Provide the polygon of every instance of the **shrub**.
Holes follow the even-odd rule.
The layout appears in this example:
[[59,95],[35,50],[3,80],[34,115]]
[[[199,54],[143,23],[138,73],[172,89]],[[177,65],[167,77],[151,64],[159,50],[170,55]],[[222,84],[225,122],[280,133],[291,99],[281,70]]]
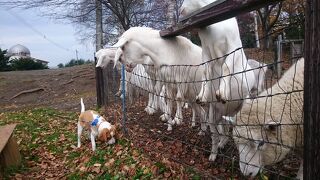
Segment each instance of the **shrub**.
[[10,62],[12,70],[33,70],[48,69],[47,65],[43,65],[43,64],[39,62],[35,62],[32,58],[18,58],[20,59],[15,59]]

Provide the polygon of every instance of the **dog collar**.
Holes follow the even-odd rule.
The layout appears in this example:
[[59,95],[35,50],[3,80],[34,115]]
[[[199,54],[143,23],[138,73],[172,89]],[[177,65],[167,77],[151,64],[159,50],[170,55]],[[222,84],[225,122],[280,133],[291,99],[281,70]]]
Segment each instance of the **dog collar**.
[[91,126],[97,126],[98,122],[99,122],[100,116],[98,116],[91,122]]

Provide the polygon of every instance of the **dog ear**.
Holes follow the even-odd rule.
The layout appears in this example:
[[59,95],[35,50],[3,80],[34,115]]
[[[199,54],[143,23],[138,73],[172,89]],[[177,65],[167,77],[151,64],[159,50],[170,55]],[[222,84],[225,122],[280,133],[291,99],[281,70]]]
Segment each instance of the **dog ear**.
[[106,142],[107,141],[109,132],[108,133],[106,129],[103,129],[99,135],[99,140],[103,142]]

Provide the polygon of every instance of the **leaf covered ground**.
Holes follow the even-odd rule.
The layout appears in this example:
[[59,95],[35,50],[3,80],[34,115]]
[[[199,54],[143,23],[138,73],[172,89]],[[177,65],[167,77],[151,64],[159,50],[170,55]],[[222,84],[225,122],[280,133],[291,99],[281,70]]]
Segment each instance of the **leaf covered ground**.
[[91,142],[84,136],[81,149],[76,147],[77,136],[76,133],[76,125],[78,114],[71,112],[64,112],[46,108],[38,108],[30,110],[24,110],[16,112],[6,112],[0,114],[0,125],[18,123],[14,135],[17,139],[22,157],[22,165],[18,167],[14,167],[6,168],[1,178],[8,179],[44,179],[48,178],[57,179],[161,179],[168,178],[175,172],[177,178],[181,178],[186,173],[191,177],[198,178],[197,174],[191,171],[185,171],[183,167],[178,165],[173,166],[169,161],[164,158],[159,161],[150,160],[149,157],[144,156],[142,151],[136,148],[133,143],[123,137],[117,140],[117,143],[113,145],[107,145],[97,142],[98,149],[94,154],[91,150]]
[[[14,133],[17,139],[22,157],[22,165],[18,167],[12,167],[5,169],[4,173],[0,174],[0,179],[244,179],[239,171],[239,166],[237,161],[237,151],[231,144],[223,150],[214,163],[207,161],[210,153],[210,136],[202,137],[197,135],[199,128],[190,128],[190,121],[191,116],[190,111],[184,112],[186,120],[184,124],[174,128],[174,132],[166,132],[166,126],[159,119],[160,113],[150,116],[143,111],[146,105],[146,99],[142,98],[135,99],[134,103],[127,106],[127,118],[126,127],[129,134],[121,137],[114,145],[109,146],[97,142],[97,151],[92,153],[90,140],[83,133],[82,148],[77,148],[76,125],[80,109],[80,97],[84,97],[86,108],[94,108],[96,104],[94,70],[93,66],[85,65],[83,66],[53,70],[10,72],[0,73],[0,126],[5,124],[18,123]],[[275,176],[267,175],[270,179],[277,179],[279,174],[294,177],[300,163],[294,158],[290,158],[288,162],[272,167]],[[99,112],[112,122],[122,121],[121,105],[119,100]],[[19,92],[40,87],[45,90],[20,95],[14,98]],[[111,85],[114,91],[109,95],[113,97],[119,85]],[[256,179],[267,179],[263,174]]]

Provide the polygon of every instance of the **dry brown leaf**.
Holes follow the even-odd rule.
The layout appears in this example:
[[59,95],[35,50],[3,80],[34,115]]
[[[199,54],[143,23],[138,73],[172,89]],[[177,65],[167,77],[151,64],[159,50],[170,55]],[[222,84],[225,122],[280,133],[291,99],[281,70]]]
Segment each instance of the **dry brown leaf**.
[[101,165],[99,166],[95,166],[90,170],[93,172],[98,173],[96,174],[100,173],[101,169]]
[[165,172],[164,175],[167,179],[168,178],[171,176],[171,173],[169,172]]
[[83,166],[82,167],[81,166],[79,170],[81,171],[79,172],[86,172],[87,168]]
[[103,165],[107,167],[113,166],[113,165],[115,161],[113,158],[111,159],[107,162]]

